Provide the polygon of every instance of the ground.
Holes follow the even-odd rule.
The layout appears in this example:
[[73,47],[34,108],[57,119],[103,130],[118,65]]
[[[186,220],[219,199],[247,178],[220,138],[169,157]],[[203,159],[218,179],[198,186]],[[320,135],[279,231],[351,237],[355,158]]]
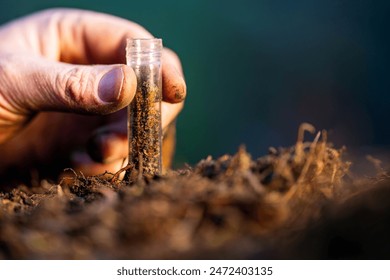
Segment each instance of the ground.
[[303,142],[305,130],[314,131],[310,125],[303,124],[300,129],[297,142],[291,148],[270,148],[268,155],[253,160],[242,146],[234,156],[225,155],[217,159],[206,158],[193,167],[188,166],[148,180],[139,178],[130,183],[122,181],[112,174],[88,177],[71,172],[57,184],[44,180],[34,187],[21,185],[13,190],[0,193],[0,258],[5,259],[221,259],[308,259],[337,258],[377,259],[390,257],[390,245],[387,241],[390,231],[390,176],[375,159],[371,159],[377,167],[377,176],[370,178],[354,175],[349,171],[350,163],[343,158],[344,148],[337,149],[327,142],[326,132],[318,133],[312,142]]

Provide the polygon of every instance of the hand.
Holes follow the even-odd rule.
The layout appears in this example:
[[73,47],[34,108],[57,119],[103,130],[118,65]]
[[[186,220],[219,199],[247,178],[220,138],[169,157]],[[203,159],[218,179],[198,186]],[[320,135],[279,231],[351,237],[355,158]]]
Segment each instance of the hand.
[[[136,78],[131,68],[125,65],[125,50],[126,38],[149,38],[153,36],[139,25],[113,16],[87,11],[64,9],[51,9],[9,23],[0,28],[0,174],[15,167],[17,171],[37,168],[40,173],[48,168],[52,171],[70,166],[83,171],[87,175],[100,173],[106,170],[113,172],[119,169],[128,152],[127,141],[127,118],[126,107],[134,96],[136,85]],[[163,83],[162,123],[164,129],[174,120],[182,108],[186,92],[186,87],[179,58],[171,51],[164,48],[162,61]]]

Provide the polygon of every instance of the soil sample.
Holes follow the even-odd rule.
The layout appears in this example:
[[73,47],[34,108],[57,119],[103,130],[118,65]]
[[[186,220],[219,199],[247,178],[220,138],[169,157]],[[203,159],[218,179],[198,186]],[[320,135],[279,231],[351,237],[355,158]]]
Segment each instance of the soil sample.
[[162,171],[162,159],[161,155],[162,139],[161,116],[162,86],[161,61],[162,39],[129,39],[127,43],[127,64],[133,68],[137,78],[137,88],[135,97],[129,106],[128,115],[129,156],[129,168],[125,178],[129,179],[134,178],[133,174],[144,177],[152,177],[156,175],[160,175]]

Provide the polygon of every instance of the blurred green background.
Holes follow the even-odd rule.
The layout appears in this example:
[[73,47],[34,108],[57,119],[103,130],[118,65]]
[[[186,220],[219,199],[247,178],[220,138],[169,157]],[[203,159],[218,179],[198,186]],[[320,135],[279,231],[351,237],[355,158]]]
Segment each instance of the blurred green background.
[[176,166],[185,162],[193,163],[210,154],[216,156],[226,153],[233,153],[242,142],[255,157],[265,154],[269,146],[290,145],[294,143],[298,126],[303,121],[312,123],[319,129],[329,129],[331,139],[336,145],[388,147],[390,138],[389,43],[390,1],[350,0],[341,1],[325,0],[281,1],[277,0],[261,1],[212,1],[200,0],[100,1],[83,0],[75,1],[53,1],[14,0],[0,2],[0,23],[49,7],[73,7],[93,10],[112,14],[138,22],[158,37],[163,38],[165,45],[175,50],[181,58],[184,67],[188,90],[187,104],[178,121],[178,146],[176,156]]

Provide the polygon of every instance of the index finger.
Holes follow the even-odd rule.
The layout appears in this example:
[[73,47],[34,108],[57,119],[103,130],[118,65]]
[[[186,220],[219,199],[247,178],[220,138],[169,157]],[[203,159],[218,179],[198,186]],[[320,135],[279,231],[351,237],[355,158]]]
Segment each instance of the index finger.
[[[127,38],[153,38],[151,34],[141,26],[131,21],[110,15],[96,12],[74,9],[50,9],[15,21],[7,25],[0,31],[2,40],[1,50],[9,50],[30,53],[59,61],[76,64],[115,64],[120,63],[125,64],[125,47]],[[163,55],[163,100],[170,103],[181,102],[186,96],[186,87],[180,61],[172,51],[165,49]]]
[[112,64],[125,62],[125,44],[126,38],[150,38],[153,36],[141,26],[128,20],[113,16],[96,12],[74,9],[55,8],[43,11],[12,21],[1,28],[0,33],[1,43],[0,50],[11,52],[23,52],[41,56],[58,61],[77,64]]

